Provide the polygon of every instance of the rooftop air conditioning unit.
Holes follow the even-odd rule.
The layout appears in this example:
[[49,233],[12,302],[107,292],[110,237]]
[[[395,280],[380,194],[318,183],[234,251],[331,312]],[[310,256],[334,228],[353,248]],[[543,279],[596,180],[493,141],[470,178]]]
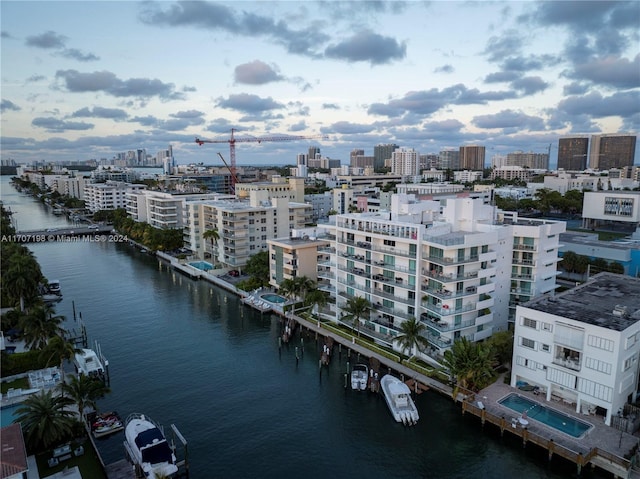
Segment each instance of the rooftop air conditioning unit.
[[613,311],[613,315],[619,317],[627,317],[628,315],[627,308],[626,306],[616,305]]

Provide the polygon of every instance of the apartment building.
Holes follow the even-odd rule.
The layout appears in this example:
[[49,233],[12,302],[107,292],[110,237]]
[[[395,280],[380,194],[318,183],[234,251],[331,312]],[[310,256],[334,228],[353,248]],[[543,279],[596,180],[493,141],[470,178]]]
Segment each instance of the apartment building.
[[[240,268],[245,265],[249,257],[268,248],[267,240],[288,236],[291,230],[303,228],[311,222],[311,205],[304,203],[293,203],[287,198],[269,198],[269,193],[264,190],[251,191],[248,200],[227,199],[187,202],[186,215],[185,242],[199,259],[210,258],[215,262],[231,268]],[[215,231],[217,237],[206,238],[206,231]]]
[[327,259],[323,249],[330,247],[327,238],[323,239],[303,234],[292,233],[291,237],[272,239],[267,240],[269,252],[270,274],[269,283],[277,289],[283,280],[299,277],[306,277],[313,281],[318,281],[318,263]]
[[126,208],[126,197],[127,193],[144,189],[146,185],[138,184],[133,184],[117,181],[108,181],[104,183],[97,183],[85,184],[84,190],[85,202],[86,208],[93,213],[102,210],[112,210],[122,208]]
[[522,383],[538,386],[548,401],[560,401],[574,406],[577,413],[602,415],[607,425],[611,425],[612,417],[622,410],[625,404],[636,400],[638,385],[640,342],[640,279],[608,273],[600,273],[578,287],[555,296],[536,299],[525,305],[517,307],[511,385],[515,386]]
[[221,199],[234,199],[233,195],[221,195],[216,193],[198,194],[190,194],[166,192],[146,190],[136,190],[125,193],[126,210],[128,215],[138,222],[145,222],[157,228],[164,229],[184,228],[185,224],[186,203],[197,201]]
[[304,202],[304,178],[300,177],[285,178],[280,176],[274,175],[270,182],[236,183],[235,188],[236,196],[240,199],[248,199],[251,191],[258,191],[263,190],[268,192],[268,198],[287,198],[291,201],[300,203]]
[[599,228],[604,227],[624,229],[630,232],[640,226],[640,191],[592,191],[590,192],[585,192],[583,200],[583,228]]

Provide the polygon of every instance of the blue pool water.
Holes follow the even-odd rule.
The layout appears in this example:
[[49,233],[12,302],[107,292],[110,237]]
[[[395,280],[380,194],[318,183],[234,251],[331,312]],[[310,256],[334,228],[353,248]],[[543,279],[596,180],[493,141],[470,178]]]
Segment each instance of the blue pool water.
[[3,427],[10,425],[14,422],[14,417],[15,411],[22,405],[18,404],[13,405],[4,407],[0,409],[0,426]]
[[265,300],[272,303],[284,303],[288,300],[284,297],[276,294],[263,294],[262,296],[261,294],[261,299]]
[[203,271],[208,271],[214,268],[212,264],[205,261],[198,261],[196,262],[191,262],[188,264],[194,267]]
[[513,392],[498,402],[508,408],[520,413],[526,413],[527,418],[535,420],[574,437],[580,437],[588,431],[593,426],[554,409],[549,408],[541,404],[514,393]]

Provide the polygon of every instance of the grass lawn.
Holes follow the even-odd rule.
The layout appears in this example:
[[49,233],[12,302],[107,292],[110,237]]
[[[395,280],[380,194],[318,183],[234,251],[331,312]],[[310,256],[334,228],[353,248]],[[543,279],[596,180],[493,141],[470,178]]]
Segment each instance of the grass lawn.
[[29,382],[27,377],[23,378],[19,378],[12,381],[0,383],[0,390],[3,395],[7,393],[9,389],[13,388],[14,389],[29,389]]
[[40,477],[46,477],[61,471],[67,468],[78,467],[83,478],[100,479],[108,479],[101,465],[98,457],[89,440],[86,440],[72,443],[72,448],[74,449],[81,445],[84,447],[84,454],[77,457],[73,455],[70,459],[61,462],[56,466],[49,468],[48,461],[52,456],[52,451],[41,453],[36,455],[36,459],[38,470]]

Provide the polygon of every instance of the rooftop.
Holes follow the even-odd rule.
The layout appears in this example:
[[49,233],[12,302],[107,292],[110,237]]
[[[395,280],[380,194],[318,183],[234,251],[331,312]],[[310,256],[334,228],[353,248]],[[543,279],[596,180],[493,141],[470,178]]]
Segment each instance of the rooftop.
[[623,331],[640,320],[640,279],[611,273],[600,273],[591,278],[588,282],[552,297],[542,297],[526,303],[524,307],[617,331]]

